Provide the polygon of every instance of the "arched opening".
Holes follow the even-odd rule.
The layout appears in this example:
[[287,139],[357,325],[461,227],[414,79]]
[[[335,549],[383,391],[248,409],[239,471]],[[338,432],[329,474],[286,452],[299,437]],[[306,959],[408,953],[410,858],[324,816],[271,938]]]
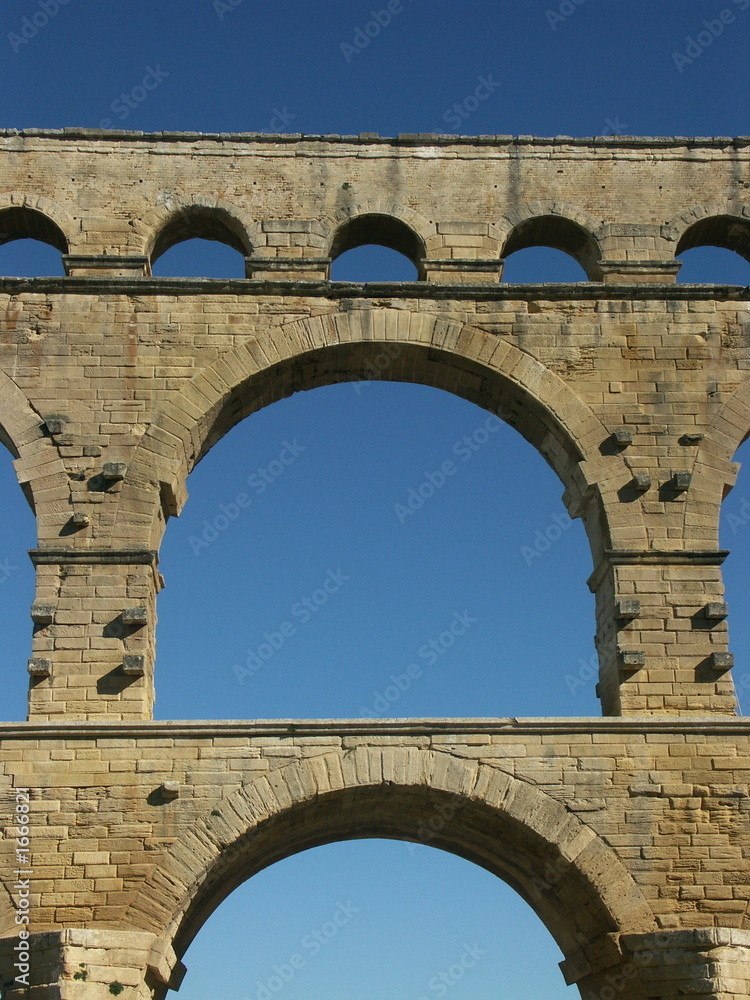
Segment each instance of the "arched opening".
[[581,819],[539,788],[500,769],[443,752],[410,747],[361,744],[356,750],[322,746],[317,758],[289,759],[282,741],[277,766],[211,804],[167,850],[128,908],[128,921],[159,936],[180,958],[214,911],[237,887],[268,867],[309,849],[349,840],[388,839],[437,848],[474,863],[508,884],[532,908],[565,957],[568,978],[587,990],[603,984],[602,963],[596,960],[610,935],[656,929],[653,913],[637,886],[612,849]]
[[742,715],[750,715],[750,620],[747,589],[748,571],[750,564],[750,437],[747,437],[733,458],[742,465],[735,487],[728,495],[722,505],[720,527],[720,548],[729,550],[730,554],[722,567],[727,601],[730,613],[729,624],[731,645],[735,658],[733,677]]
[[356,840],[310,849],[265,869],[235,890],[208,919],[184,956],[188,971],[179,993],[188,1000],[220,993],[264,1000],[288,990],[309,1000],[325,1000],[333,994],[364,1000],[374,996],[415,998],[450,996],[452,1000],[471,1000],[478,996],[493,996],[502,982],[502,994],[571,998],[579,996],[575,987],[566,987],[557,965],[563,956],[531,908],[508,886],[482,868],[431,846],[387,840]]
[[750,263],[736,252],[725,248],[710,246],[701,246],[680,252],[681,265],[677,278],[678,282],[692,284],[724,284],[746,286],[750,284]]
[[750,285],[750,221],[726,214],[703,219],[695,223],[684,232],[677,245],[676,254],[683,262],[677,280],[684,283],[716,283]]
[[[419,280],[419,273],[417,267],[409,258],[398,252],[378,245],[363,245],[342,253],[331,265],[330,280],[351,282],[386,281],[390,282]],[[374,280],[373,275],[378,275]]]
[[[35,582],[34,571],[27,552],[36,545],[36,525],[34,516],[16,478],[11,459],[16,453],[5,430],[0,425],[0,442],[7,448],[0,448],[0,519],[5,527],[0,546],[0,633],[3,637],[3,697],[0,703],[0,721],[16,722],[26,718],[28,677],[25,667],[26,661],[31,654],[29,609],[34,598]],[[19,627],[19,623],[29,622],[28,628]]]
[[[185,664],[204,691],[199,710],[201,718],[581,716],[598,714],[592,596],[584,584],[592,565],[582,523],[570,519],[562,503],[560,481],[532,447],[507,424],[476,404],[430,386],[379,381],[393,371],[377,367],[387,356],[375,353],[361,380],[301,392],[256,412],[225,436],[209,451],[188,479],[191,500],[165,536],[160,565],[169,585],[159,597],[157,712],[161,718],[195,718],[196,702],[184,685]],[[518,428],[532,437],[539,419],[528,405]],[[213,628],[197,633],[187,624],[198,617],[210,620]],[[267,400],[244,396],[246,409]],[[415,365],[402,348],[407,372]]]
[[152,274],[157,277],[233,278],[245,278],[245,258],[233,248],[217,241],[210,241],[206,239],[190,238],[175,244],[165,251],[152,266]]
[[67,240],[61,229],[43,213],[26,207],[0,209],[0,275],[30,277],[44,275],[63,275],[64,271],[61,255],[68,252]]
[[203,277],[244,277],[244,257],[250,254],[252,249],[246,234],[240,222],[224,210],[199,206],[188,206],[175,213],[161,228],[155,238],[150,255],[153,273],[158,276]]
[[[517,252],[533,247],[545,247],[565,253],[577,261],[589,280],[601,280],[601,273],[599,269],[600,253],[599,248],[592,234],[576,223],[563,217],[554,215],[545,215],[531,218],[523,221],[514,228],[506,241],[502,255],[506,259]],[[503,280],[512,280],[504,271]]]
[[[330,251],[332,280],[407,280],[423,280],[425,249],[422,240],[412,229],[400,220],[386,215],[371,213],[358,216],[342,224],[335,233]],[[344,261],[340,266],[336,262],[341,256],[358,248],[366,248],[372,252],[370,256],[355,255],[349,267]],[[406,262],[398,260],[393,253],[386,255],[373,249],[379,247],[393,251],[411,263],[416,273],[408,271]],[[364,279],[349,277],[353,266],[356,273],[361,273],[362,264],[368,277]],[[391,277],[392,274],[404,274],[404,277]]]
[[581,264],[566,252],[543,246],[534,246],[513,252],[503,266],[503,281],[509,283],[546,283],[553,282],[566,283],[587,281],[588,277]]

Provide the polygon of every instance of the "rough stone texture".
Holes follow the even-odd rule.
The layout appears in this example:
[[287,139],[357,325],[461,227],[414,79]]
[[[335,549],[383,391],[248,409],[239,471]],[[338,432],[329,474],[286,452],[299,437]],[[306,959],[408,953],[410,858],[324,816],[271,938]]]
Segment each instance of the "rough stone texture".
[[[214,907],[239,883],[268,864],[310,846],[351,837],[387,836],[447,849],[481,864],[509,882],[531,905],[562,948],[564,978],[598,997],[615,976],[626,996],[747,996],[750,882],[748,723],[743,720],[482,720],[240,723],[94,723],[0,726],[0,801],[12,803],[15,787],[31,787],[32,903],[37,997],[52,996],[50,983],[58,983],[63,998],[106,998],[109,982],[160,993],[182,976],[179,957]],[[14,942],[9,882],[0,900],[0,934],[9,970],[8,950]],[[12,819],[1,846],[3,872],[15,867]],[[73,979],[82,963],[89,975],[85,985]]]
[[[30,676],[29,722],[0,726],[0,797],[6,839],[0,842],[0,971],[13,979],[15,789],[32,789],[32,998],[107,1000],[116,982],[142,1000],[179,985],[182,953],[207,916],[235,885],[265,865],[311,845],[353,836],[390,836],[446,848],[488,867],[522,893],[561,945],[563,976],[596,1000],[747,996],[750,958],[747,723],[735,717],[718,541],[719,504],[737,475],[732,456],[750,430],[750,330],[747,288],[675,285],[675,252],[711,242],[750,256],[749,139],[733,139],[332,137],[98,133],[81,130],[0,132],[0,241],[35,235],[64,253],[66,278],[0,279],[0,432],[39,524],[33,658],[50,672]],[[355,378],[414,381],[444,388],[497,413],[535,445],[561,478],[568,511],[585,522],[592,550],[602,706],[609,719],[271,723],[151,723],[159,547],[168,517],[180,514],[193,465],[241,418],[298,390]],[[151,278],[151,261],[191,235],[219,239],[244,254],[247,278],[228,281]],[[419,282],[351,286],[327,281],[331,259],[364,242],[381,242],[412,257]],[[504,256],[535,243],[555,246],[576,256],[592,280],[572,285],[507,285],[501,281]]]

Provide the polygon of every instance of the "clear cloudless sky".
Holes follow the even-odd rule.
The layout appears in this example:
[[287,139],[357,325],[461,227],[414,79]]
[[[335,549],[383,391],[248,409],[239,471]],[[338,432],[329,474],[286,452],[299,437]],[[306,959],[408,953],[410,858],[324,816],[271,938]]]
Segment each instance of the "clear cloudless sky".
[[[279,402],[244,421],[214,448],[189,478],[190,499],[180,519],[170,522],[160,558],[167,585],[159,600],[156,718],[596,716],[593,601],[584,584],[592,565],[581,523],[567,523],[557,477],[517,434],[471,404],[429,387],[371,381],[317,389]],[[108,127],[138,130],[248,131],[594,135],[748,135],[748,46],[750,0],[483,0],[405,0],[391,5],[391,22],[360,51],[357,32],[388,4],[346,0],[4,0],[0,12],[0,127]],[[508,887],[480,868],[427,846],[365,840],[317,848],[280,862],[249,880],[217,909],[188,951],[184,998],[221,995],[228,1000],[380,1000],[531,998],[572,996],[554,965],[562,956],[538,918]],[[0,466],[0,628],[4,637],[2,720],[24,719],[33,578],[25,551],[35,544],[34,525],[7,458]],[[738,689],[749,705],[747,573],[750,561],[750,478],[746,469],[726,502],[721,543],[733,552],[725,567]],[[242,260],[224,247],[197,243],[175,247],[154,266],[156,275],[242,276]],[[524,250],[507,262],[508,281],[585,280],[577,264],[552,250]],[[750,285],[750,265],[727,251],[695,250],[685,255],[681,279]],[[356,281],[411,277],[410,265],[386,252],[361,249],[339,259],[332,276]],[[59,256],[22,242],[0,247],[0,274],[61,274]],[[398,507],[447,458],[458,471],[418,512],[399,518]],[[253,504],[206,545],[196,543],[253,476],[266,488],[250,486]],[[419,652],[458,616],[468,622],[464,634],[430,664]],[[249,677],[259,646],[287,620],[295,633]],[[307,621],[297,607],[328,579],[334,593]],[[492,94],[471,115],[459,110],[482,77],[493,81]],[[724,8],[734,17],[708,45],[689,45]],[[416,661],[424,670],[407,691],[396,692],[392,679]],[[149,72],[161,80],[142,102],[130,96]],[[324,932],[341,906],[348,916],[334,936]],[[544,536],[554,540],[538,558],[523,557]],[[282,975],[295,953],[305,960],[292,977]],[[281,452],[295,459],[275,476]]]

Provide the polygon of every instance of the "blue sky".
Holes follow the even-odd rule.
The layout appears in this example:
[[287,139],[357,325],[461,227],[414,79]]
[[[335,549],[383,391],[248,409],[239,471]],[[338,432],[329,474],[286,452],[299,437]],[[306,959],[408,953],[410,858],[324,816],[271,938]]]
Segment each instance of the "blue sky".
[[[594,715],[593,601],[584,584],[592,565],[582,525],[566,521],[558,478],[518,435],[472,405],[428,387],[366,382],[304,392],[253,415],[221,441],[190,476],[188,506],[168,527],[160,565],[168,583],[159,600],[156,718]],[[750,0],[586,0],[582,2],[405,0],[388,3],[233,0],[5,0],[0,13],[0,124],[5,127],[112,127],[151,131],[445,132],[562,135],[748,135],[747,60]],[[532,911],[491,874],[442,852],[393,842],[357,841],[304,852],[255,876],[220,906],[185,957],[190,970],[180,994],[190,1000],[217,991],[229,1000],[268,1000],[263,990],[284,1000],[441,998],[439,975],[471,948],[486,952],[444,988],[451,1000],[570,995],[554,965],[562,956]],[[0,516],[9,529],[0,546],[0,627],[5,635],[3,720],[24,719],[33,578],[25,551],[34,545],[33,521],[6,460],[0,464]],[[733,550],[725,573],[740,693],[750,706],[745,576],[750,562],[750,477],[745,469],[725,504],[722,543]],[[242,275],[240,258],[214,244],[176,247],[154,269],[160,274]],[[583,280],[576,263],[548,250],[530,250],[509,259],[507,280]],[[750,284],[750,265],[725,251],[687,253],[681,279]],[[410,277],[408,263],[365,248],[339,260],[333,277],[357,280]],[[60,256],[16,243],[0,249],[1,273],[58,273]],[[456,467],[421,509],[405,516],[398,507],[448,460]],[[340,905],[352,916],[316,953],[302,942],[331,921]],[[469,114],[464,103],[482,77],[493,82],[492,94]],[[250,491],[252,503],[211,537],[240,493]],[[306,961],[277,991],[275,979],[297,953]],[[361,44],[374,10],[383,29]],[[542,538],[553,539],[537,559],[523,557]],[[145,76],[158,84],[141,99]]]

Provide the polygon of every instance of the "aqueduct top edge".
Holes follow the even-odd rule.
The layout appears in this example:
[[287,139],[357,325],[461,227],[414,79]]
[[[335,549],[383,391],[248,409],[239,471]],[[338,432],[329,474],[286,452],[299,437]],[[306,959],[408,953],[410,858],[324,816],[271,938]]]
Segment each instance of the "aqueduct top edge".
[[0,129],[0,138],[42,138],[59,139],[82,138],[96,140],[136,139],[146,141],[190,141],[211,140],[241,142],[292,142],[305,141],[413,145],[418,144],[503,145],[527,145],[540,146],[559,145],[620,147],[621,148],[654,146],[663,148],[683,146],[721,148],[729,145],[739,148],[750,146],[750,136],[719,136],[705,137],[616,135],[581,137],[563,135],[549,136],[497,134],[489,135],[457,135],[446,133],[401,133],[390,137],[371,132],[352,134],[267,133],[263,132],[199,132],[183,130],[168,130],[153,132],[134,130],[107,130],[74,126],[58,129]]

